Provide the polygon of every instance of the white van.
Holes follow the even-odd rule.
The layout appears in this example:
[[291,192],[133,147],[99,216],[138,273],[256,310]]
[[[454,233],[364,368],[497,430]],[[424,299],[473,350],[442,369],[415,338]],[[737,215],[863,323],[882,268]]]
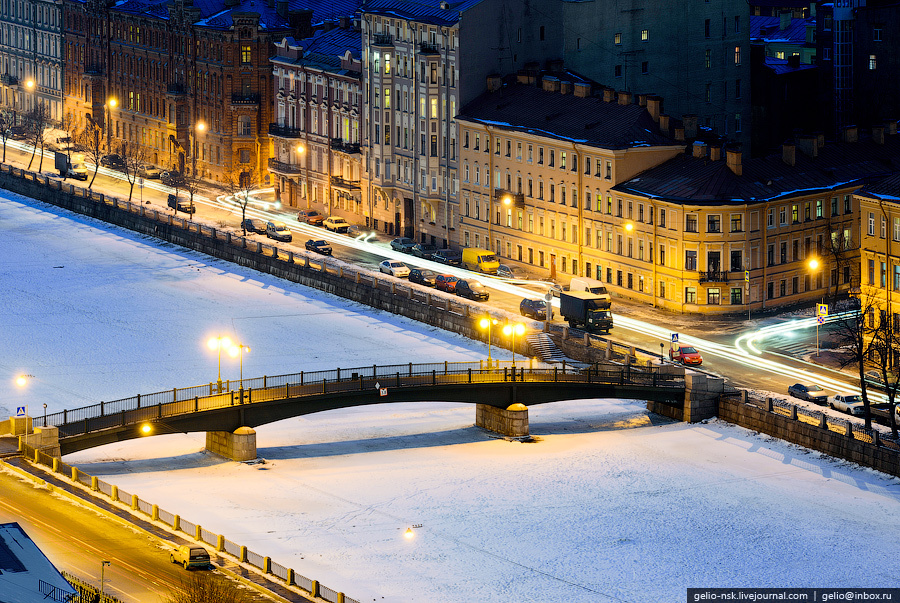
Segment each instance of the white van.
[[582,291],[591,293],[599,296],[602,300],[611,301],[611,297],[603,283],[601,281],[585,277],[573,277],[570,282],[569,291]]

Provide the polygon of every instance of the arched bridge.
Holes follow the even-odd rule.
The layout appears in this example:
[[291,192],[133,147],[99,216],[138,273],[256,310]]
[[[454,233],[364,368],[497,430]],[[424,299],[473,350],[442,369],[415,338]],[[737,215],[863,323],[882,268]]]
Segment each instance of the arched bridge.
[[152,435],[206,431],[232,432],[241,427],[253,427],[297,416],[335,409],[382,403],[427,401],[471,403],[504,408],[516,402],[527,406],[563,400],[592,398],[626,398],[681,405],[685,396],[684,374],[662,372],[658,367],[594,366],[582,370],[569,367],[533,368],[527,361],[516,366],[506,362],[488,369],[481,363],[442,363],[363,367],[255,378],[177,389],[108,402],[34,418],[35,426],[56,426],[59,430],[60,451],[63,455],[104,444]]

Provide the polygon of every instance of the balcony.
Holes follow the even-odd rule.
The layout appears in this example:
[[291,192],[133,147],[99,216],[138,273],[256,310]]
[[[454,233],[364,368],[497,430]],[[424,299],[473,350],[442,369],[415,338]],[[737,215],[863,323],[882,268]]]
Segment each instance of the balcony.
[[376,33],[373,37],[372,46],[393,46],[393,36],[390,34],[380,33]]
[[98,76],[102,75],[103,71],[102,66],[98,64],[88,64],[90,65],[85,65],[83,73],[89,76]]
[[346,142],[339,138],[332,138],[330,144],[331,150],[348,154],[360,154],[360,143],[354,143]]
[[260,100],[259,94],[232,94],[231,99],[231,105],[258,105]]
[[699,279],[699,283],[724,283],[728,282],[728,273],[724,271],[707,271],[703,272],[700,272]]
[[277,124],[273,124],[269,123],[269,135],[284,138],[289,138],[294,139],[303,137],[304,132],[297,128],[292,128],[285,126],[281,126]]
[[494,189],[494,197],[497,203],[501,203],[506,196],[511,197],[513,206],[520,208],[525,208],[525,200],[524,193],[513,193],[510,191],[503,189]]
[[334,187],[349,191],[360,190],[360,186],[359,182],[354,182],[346,180],[339,176],[331,176],[331,185]]
[[169,84],[166,88],[166,94],[179,95],[188,93],[187,92],[184,87],[184,84]]
[[3,73],[5,74],[0,75],[0,84],[8,86],[14,86],[18,84],[18,78],[7,73]]
[[284,163],[269,157],[268,164],[270,171],[284,175],[300,175],[303,169],[301,165]]
[[419,43],[419,52],[422,54],[439,54],[439,50],[437,44],[423,43]]

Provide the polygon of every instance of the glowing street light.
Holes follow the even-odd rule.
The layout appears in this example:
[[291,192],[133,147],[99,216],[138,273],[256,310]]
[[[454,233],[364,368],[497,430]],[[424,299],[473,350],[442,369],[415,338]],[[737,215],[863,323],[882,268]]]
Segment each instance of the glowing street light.
[[112,110],[117,106],[118,102],[115,97],[109,97],[106,104],[107,110],[106,112],[107,116],[107,150],[111,151],[111,118]]
[[479,322],[479,327],[483,330],[487,330],[488,336],[488,368],[492,368],[491,345],[491,334],[492,326],[498,324],[499,321],[497,319],[490,317],[484,317]]
[[[819,307],[817,304],[815,315],[816,317],[816,356],[819,356],[820,352],[819,347],[819,326],[821,321]],[[808,266],[811,272],[818,273],[821,264],[817,258],[813,257],[808,262]],[[824,294],[822,300],[822,305],[824,305]],[[827,316],[827,309],[826,314]]]
[[192,176],[197,179],[197,165],[196,167],[198,144],[198,136],[204,132],[206,128],[206,124],[202,121],[198,121],[190,131],[191,139],[192,169]]
[[512,365],[515,369],[515,338],[517,335],[521,337],[525,331],[525,325],[521,323],[513,324],[506,324],[503,328],[503,334],[511,338],[512,344]]
[[250,353],[250,347],[240,343],[231,346],[228,350],[229,355],[233,358],[234,357],[240,357],[240,387],[243,387],[242,368],[242,358],[245,351]]
[[217,391],[222,392],[221,367],[221,354],[223,348],[227,350],[233,347],[230,337],[220,337],[209,338],[208,345],[210,349],[218,352],[218,368]]
[[406,531],[404,532],[404,536],[407,540],[411,540],[415,537],[415,533],[412,528],[413,527],[408,527]]
[[302,144],[299,144],[294,148],[300,157],[300,160],[304,167],[304,178],[301,184],[301,190],[307,201],[307,209],[311,208],[310,201],[310,197],[308,189],[308,170],[304,155],[306,151],[306,147]]

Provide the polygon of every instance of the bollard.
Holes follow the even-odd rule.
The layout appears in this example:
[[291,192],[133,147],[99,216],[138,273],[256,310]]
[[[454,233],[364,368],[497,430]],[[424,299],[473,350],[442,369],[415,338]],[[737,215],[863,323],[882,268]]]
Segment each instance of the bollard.
[[132,510],[138,510],[139,508],[139,500],[138,495],[134,494],[132,495],[131,506]]
[[119,498],[118,497],[118,487],[115,485],[111,485],[111,492],[110,497],[113,502],[118,502]]
[[152,506],[152,512],[151,516],[154,521],[160,520],[159,519],[159,510],[158,505],[154,504]]
[[286,585],[291,586],[295,585],[295,574],[293,569],[289,568],[287,570]]
[[216,548],[217,551],[222,552],[225,550],[225,539],[223,535],[217,535],[217,539]]
[[60,459],[56,458],[52,458],[52,469],[54,473],[58,473],[59,469]]
[[172,529],[176,531],[176,532],[181,529],[181,515],[175,515],[172,519]]
[[201,524],[200,526],[199,524],[195,526],[195,540],[202,542],[202,531]]
[[72,467],[71,472],[71,479],[74,483],[78,481],[78,475],[79,471],[76,467]]
[[98,491],[99,489],[99,478],[95,476],[91,476],[91,490],[94,491]]
[[248,558],[247,553],[248,548],[244,545],[243,545],[241,546],[240,547],[240,560],[241,562],[246,563]]

